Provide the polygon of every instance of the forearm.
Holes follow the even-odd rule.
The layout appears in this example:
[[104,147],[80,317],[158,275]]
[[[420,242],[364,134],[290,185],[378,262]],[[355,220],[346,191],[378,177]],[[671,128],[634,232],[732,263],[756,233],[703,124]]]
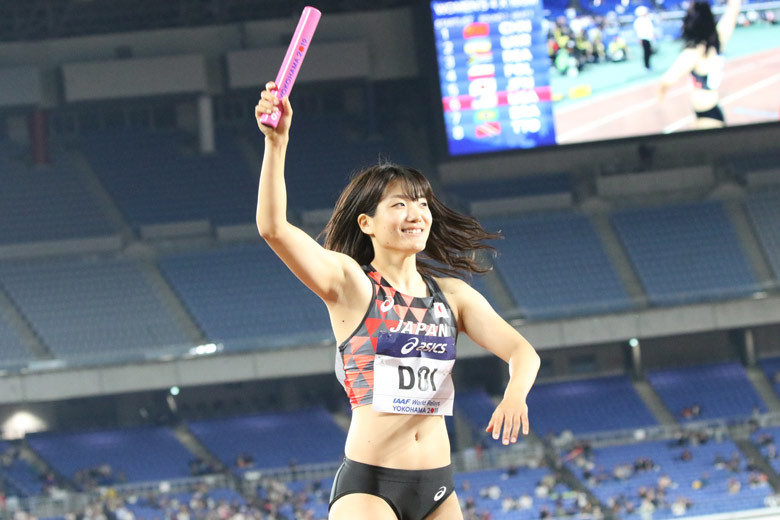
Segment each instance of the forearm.
[[287,223],[287,196],[284,175],[284,169],[287,146],[286,141],[265,138],[265,148],[259,184],[256,221],[259,232],[264,237],[272,237],[281,226]]
[[540,365],[540,358],[531,345],[525,339],[513,352],[508,362],[510,378],[505,391],[505,396],[511,395],[526,398],[536,378]]

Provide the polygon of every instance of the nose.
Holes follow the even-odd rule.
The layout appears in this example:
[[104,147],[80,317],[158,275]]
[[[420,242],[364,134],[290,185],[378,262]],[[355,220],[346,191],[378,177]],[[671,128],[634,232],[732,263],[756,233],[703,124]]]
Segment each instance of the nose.
[[422,220],[422,210],[414,205],[411,205],[409,210],[407,214],[407,219],[412,222],[418,222]]

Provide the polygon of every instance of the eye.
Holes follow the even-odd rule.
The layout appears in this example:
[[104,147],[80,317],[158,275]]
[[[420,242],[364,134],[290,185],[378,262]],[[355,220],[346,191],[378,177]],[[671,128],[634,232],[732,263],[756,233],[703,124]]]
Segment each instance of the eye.
[[424,207],[428,207],[428,202],[423,200],[424,201],[420,201],[420,206]]
[[396,203],[391,207],[400,207],[398,206],[402,207],[406,205],[402,202],[398,202]]

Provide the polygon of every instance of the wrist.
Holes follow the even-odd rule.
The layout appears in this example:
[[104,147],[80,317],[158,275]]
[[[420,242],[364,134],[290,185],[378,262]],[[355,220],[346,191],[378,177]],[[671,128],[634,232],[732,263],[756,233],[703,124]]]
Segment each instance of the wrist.
[[289,137],[283,137],[276,135],[278,136],[265,136],[265,144],[266,148],[274,149],[282,151],[285,150],[289,141]]

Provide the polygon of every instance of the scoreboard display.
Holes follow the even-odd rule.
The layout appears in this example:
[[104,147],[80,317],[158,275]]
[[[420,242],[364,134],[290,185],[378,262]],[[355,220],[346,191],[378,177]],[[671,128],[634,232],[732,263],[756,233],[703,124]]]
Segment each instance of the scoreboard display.
[[453,156],[552,145],[556,143],[549,75],[550,63],[541,0],[457,0],[453,1],[431,1],[431,7],[442,105],[449,153]]

